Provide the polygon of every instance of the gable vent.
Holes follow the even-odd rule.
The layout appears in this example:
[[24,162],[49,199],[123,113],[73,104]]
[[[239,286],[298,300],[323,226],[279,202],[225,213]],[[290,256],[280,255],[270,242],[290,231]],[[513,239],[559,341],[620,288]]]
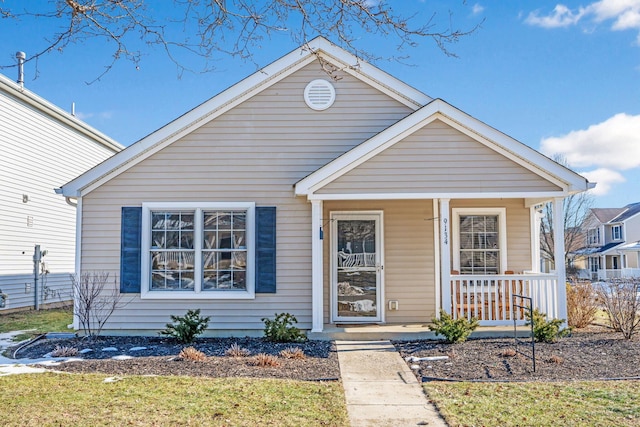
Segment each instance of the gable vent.
[[314,110],[321,111],[329,108],[335,102],[335,89],[331,83],[322,79],[312,80],[305,88],[304,95],[305,103]]

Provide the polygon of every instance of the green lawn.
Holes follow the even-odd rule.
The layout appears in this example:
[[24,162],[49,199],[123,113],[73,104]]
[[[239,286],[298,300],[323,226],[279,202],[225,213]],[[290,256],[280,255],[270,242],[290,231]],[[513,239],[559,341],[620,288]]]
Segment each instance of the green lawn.
[[71,332],[66,326],[73,322],[72,308],[65,309],[56,309],[33,311],[34,310],[4,314],[0,314],[0,333],[15,331],[21,331],[33,330],[28,333],[17,336],[14,340],[18,341],[30,338],[46,332]]
[[621,381],[595,382],[569,382],[487,383],[457,383],[433,382],[425,385],[425,390],[451,426],[640,426],[640,381]]
[[151,425],[212,426],[349,426],[343,390],[341,382],[308,382],[267,379],[219,379],[184,377],[125,376],[114,382],[105,382],[106,375],[88,374],[45,373],[14,375],[0,377],[0,390],[12,390],[0,395],[2,426],[55,426],[62,425],[85,426],[146,426]]

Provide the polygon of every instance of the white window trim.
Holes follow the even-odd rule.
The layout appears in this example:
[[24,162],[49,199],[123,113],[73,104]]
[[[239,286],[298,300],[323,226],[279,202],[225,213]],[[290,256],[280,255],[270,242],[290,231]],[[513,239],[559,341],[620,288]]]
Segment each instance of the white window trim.
[[452,252],[453,269],[460,271],[460,245],[459,224],[461,215],[498,215],[499,232],[500,254],[500,261],[501,275],[507,268],[507,238],[506,215],[506,208],[452,208],[452,222],[451,226],[452,234]]
[[[612,241],[618,241],[622,240],[622,225],[620,224],[616,225],[613,225],[611,228],[611,237]],[[618,231],[618,237],[615,236],[615,232],[614,231],[616,228]]]
[[[256,240],[255,229],[255,202],[217,202],[213,203],[187,202],[150,202],[142,204],[141,279],[141,299],[176,300],[192,300],[197,299],[218,300],[241,299],[255,299],[255,244]],[[246,223],[247,255],[246,279],[247,290],[202,291],[202,250],[195,250],[195,281],[194,290],[174,290],[170,291],[150,290],[150,259],[149,255],[151,240],[151,212],[162,210],[195,210],[195,226],[196,232],[194,238],[196,248],[202,248],[202,211],[209,210],[247,210]]]

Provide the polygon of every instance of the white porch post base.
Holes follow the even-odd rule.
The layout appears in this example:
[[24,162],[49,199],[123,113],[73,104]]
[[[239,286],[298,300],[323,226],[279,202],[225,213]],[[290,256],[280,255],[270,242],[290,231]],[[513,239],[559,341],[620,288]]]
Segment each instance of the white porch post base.
[[319,200],[311,200],[312,208],[312,300],[312,327],[311,332],[323,332],[323,239],[324,232],[323,228],[322,219],[323,203]]

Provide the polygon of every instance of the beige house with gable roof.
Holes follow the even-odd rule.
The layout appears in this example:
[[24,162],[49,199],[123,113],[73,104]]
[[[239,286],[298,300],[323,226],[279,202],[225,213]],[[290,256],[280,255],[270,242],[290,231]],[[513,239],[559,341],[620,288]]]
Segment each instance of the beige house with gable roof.
[[[261,335],[264,326],[261,319],[285,311],[297,316],[300,327],[320,335],[341,325],[424,323],[435,317],[441,308],[457,316],[479,316],[483,325],[512,324],[511,293],[533,296],[534,304],[555,317],[566,317],[563,271],[553,275],[539,273],[537,206],[551,199],[561,220],[563,197],[589,188],[589,181],[445,102],[428,96],[319,37],[236,84],[62,187],[61,194],[77,199],[80,218],[78,271],[107,271],[119,278],[120,290],[132,301],[113,314],[104,332],[153,334],[164,327],[170,316],[196,307],[211,318],[209,335]],[[330,77],[324,70],[329,64],[337,70]],[[563,254],[561,238],[555,253]]]

